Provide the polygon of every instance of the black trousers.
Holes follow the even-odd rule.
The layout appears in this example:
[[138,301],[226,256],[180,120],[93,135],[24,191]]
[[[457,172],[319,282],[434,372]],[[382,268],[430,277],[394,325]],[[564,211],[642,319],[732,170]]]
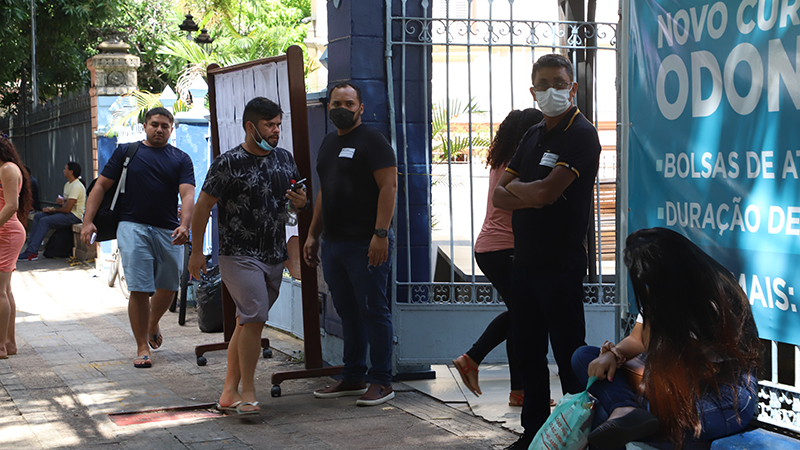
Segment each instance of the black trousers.
[[550,398],[549,371],[547,364],[548,340],[551,344],[558,369],[563,393],[579,393],[585,389],[572,369],[571,358],[576,349],[585,345],[585,321],[583,307],[583,280],[587,269],[543,270],[515,264],[513,268],[511,302],[506,302],[512,312],[512,334],[519,360],[525,395],[522,413],[522,424],[525,430],[525,435],[533,437],[546,420],[550,413],[549,402]]
[[[512,390],[522,390],[523,386],[519,371],[519,365],[513,345],[513,338],[510,334],[511,326],[511,313],[510,309],[498,315],[489,325],[467,353],[479,365],[490,351],[505,341],[509,362]],[[513,262],[513,249],[506,249],[497,251],[481,253],[475,253],[476,263],[498,292],[504,302],[510,298]]]

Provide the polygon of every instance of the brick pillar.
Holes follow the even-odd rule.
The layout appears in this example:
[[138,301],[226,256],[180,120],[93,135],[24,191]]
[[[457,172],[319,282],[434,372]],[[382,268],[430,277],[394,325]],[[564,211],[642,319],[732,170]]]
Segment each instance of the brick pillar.
[[[87,66],[91,75],[90,99],[91,105],[92,131],[95,137],[92,141],[93,178],[97,177],[116,147],[116,138],[105,137],[112,119],[110,108],[120,96],[138,89],[136,69],[140,66],[140,57],[126,53],[131,46],[115,40],[108,40],[101,43],[98,47],[100,53],[87,60]],[[94,245],[98,256],[95,260],[96,268],[102,270],[110,258],[112,248],[110,242],[103,242]]]
[[91,77],[90,95],[92,108],[92,130],[97,139],[93,140],[93,171],[95,178],[105,164],[116,146],[116,140],[104,137],[112,118],[109,108],[120,96],[138,89],[136,69],[140,66],[140,57],[126,53],[131,46],[122,42],[114,40],[108,40],[101,43],[98,47],[100,53],[87,60],[87,67],[90,71]]

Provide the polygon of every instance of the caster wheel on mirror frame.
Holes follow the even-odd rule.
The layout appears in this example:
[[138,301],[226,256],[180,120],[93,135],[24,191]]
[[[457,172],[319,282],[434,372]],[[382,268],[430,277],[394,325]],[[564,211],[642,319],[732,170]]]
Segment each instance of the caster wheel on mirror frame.
[[271,396],[274,397],[280,397],[281,395],[281,389],[280,385],[274,385],[271,389]]
[[273,357],[273,353],[272,349],[268,348],[264,348],[263,350],[262,348],[262,354],[263,358],[271,358]]
[[198,366],[205,366],[207,363],[207,359],[203,356],[197,356],[196,362]]

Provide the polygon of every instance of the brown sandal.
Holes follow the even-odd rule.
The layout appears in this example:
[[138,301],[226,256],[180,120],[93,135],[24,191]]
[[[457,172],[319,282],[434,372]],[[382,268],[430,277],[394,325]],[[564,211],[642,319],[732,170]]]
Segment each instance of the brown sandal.
[[482,395],[478,382],[478,365],[470,365],[471,358],[465,354],[464,354],[452,361],[461,376],[463,382],[471,392],[477,396]]

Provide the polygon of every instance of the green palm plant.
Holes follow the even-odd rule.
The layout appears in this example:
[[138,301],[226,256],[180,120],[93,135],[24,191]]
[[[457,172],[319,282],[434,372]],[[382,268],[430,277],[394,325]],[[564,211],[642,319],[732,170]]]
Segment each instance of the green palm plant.
[[[441,164],[454,159],[466,159],[465,156],[469,154],[470,148],[474,151],[480,149],[489,148],[490,140],[480,136],[474,135],[470,128],[466,136],[453,130],[452,121],[462,115],[469,114],[481,116],[486,113],[477,104],[473,98],[468,103],[463,105],[460,99],[451,99],[448,101],[442,100],[432,105],[431,127],[432,133],[432,152],[434,164]],[[431,186],[447,182],[447,174],[431,174]],[[440,222],[436,213],[431,211],[431,229],[435,230]],[[459,183],[453,183],[454,187]]]
[[431,119],[433,142],[432,153],[438,156],[440,163],[455,158],[462,158],[469,153],[470,148],[475,149],[489,148],[490,140],[473,134],[472,129],[465,135],[453,131],[452,122],[457,118],[466,114],[481,115],[485,114],[473,99],[463,105],[460,99],[450,99],[449,101],[441,100],[433,105]]

